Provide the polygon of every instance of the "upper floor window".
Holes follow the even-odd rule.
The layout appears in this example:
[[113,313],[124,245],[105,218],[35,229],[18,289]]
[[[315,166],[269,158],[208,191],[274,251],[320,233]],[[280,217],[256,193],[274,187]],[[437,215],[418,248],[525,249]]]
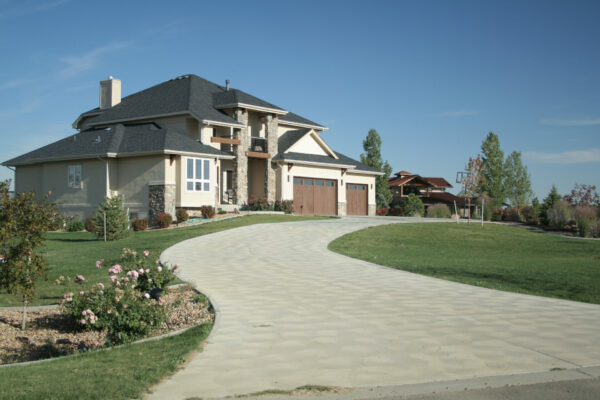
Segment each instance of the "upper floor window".
[[82,186],[81,175],[81,165],[70,165],[72,166],[68,166],[68,187],[73,188],[81,188]]
[[187,191],[210,191],[210,163],[208,159],[194,158],[187,158],[187,173],[186,177]]

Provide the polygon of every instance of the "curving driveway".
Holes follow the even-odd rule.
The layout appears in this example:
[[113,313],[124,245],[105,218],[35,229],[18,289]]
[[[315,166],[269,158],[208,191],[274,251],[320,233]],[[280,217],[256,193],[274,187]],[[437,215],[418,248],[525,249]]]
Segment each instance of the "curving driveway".
[[217,311],[217,321],[206,346],[185,368],[157,388],[150,399],[183,399],[191,397],[217,397],[256,392],[268,389],[291,389],[306,384],[348,387],[362,387],[426,382],[600,365],[600,306],[496,291],[436,279],[387,268],[329,252],[326,245],[335,238],[349,232],[391,221],[378,218],[343,218],[332,220],[253,225],[184,241],[166,250],[161,258],[181,265],[181,278],[191,282],[210,297]]

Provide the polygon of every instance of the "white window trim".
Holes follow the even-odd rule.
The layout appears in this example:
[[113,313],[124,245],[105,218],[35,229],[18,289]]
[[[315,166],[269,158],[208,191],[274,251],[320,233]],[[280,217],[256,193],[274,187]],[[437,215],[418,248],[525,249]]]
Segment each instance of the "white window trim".
[[[69,165],[67,169],[67,186],[70,188],[78,189],[82,189],[82,170],[81,165]],[[79,175],[79,184],[77,185],[74,183],[77,181],[76,176]],[[73,168],[73,182],[71,182],[71,171]]]
[[[210,192],[211,188],[210,177],[210,169],[211,167],[209,159],[203,158],[187,157],[185,166],[184,170],[185,178],[185,188],[186,192],[193,193],[205,192],[204,193]],[[196,178],[196,160],[200,160],[202,163],[202,175],[200,179]],[[190,179],[187,175],[188,169],[188,160],[192,160],[193,170],[193,174],[194,178]],[[207,165],[209,169],[209,174],[208,179],[204,179],[204,169]],[[188,183],[193,182],[192,189],[188,189]],[[200,190],[196,190],[196,183],[200,183]],[[204,190],[204,185],[206,182],[208,185],[208,190]]]

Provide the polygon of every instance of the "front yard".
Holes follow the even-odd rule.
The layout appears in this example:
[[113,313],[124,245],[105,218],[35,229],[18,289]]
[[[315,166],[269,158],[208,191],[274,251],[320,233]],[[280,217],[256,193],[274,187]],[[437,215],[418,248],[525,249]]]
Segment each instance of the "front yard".
[[479,224],[428,223],[424,224],[393,224],[370,228],[343,236],[329,244],[330,250],[367,261],[407,271],[494,289],[600,304],[600,241],[563,238],[531,231],[521,227],[486,224],[483,229]]

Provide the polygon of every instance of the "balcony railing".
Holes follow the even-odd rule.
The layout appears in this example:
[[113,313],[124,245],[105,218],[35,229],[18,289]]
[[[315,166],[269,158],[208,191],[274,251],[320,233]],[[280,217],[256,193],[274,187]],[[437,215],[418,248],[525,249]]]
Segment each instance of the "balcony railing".
[[249,149],[248,150],[252,152],[257,152],[266,153],[267,151],[267,142],[265,138],[257,137],[251,137]]

